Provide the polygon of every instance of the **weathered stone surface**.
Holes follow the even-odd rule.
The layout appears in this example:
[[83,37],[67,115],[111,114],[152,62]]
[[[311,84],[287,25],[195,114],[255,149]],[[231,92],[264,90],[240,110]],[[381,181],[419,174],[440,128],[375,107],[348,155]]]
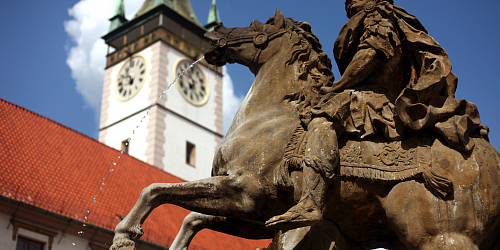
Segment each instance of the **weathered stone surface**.
[[331,70],[331,61],[321,49],[321,45],[307,22],[299,22],[284,17],[279,11],[264,24],[254,20],[249,27],[228,29],[221,24],[205,36],[213,40],[213,48],[204,55],[210,64],[238,63],[247,66],[257,76],[235,117],[226,137],[218,149],[213,162],[213,177],[180,184],[154,184],[144,189],[139,200],[127,217],[116,228],[113,249],[118,249],[132,237],[139,237],[143,232],[139,227],[154,208],[167,202],[195,211],[185,219],[183,226],[171,249],[185,249],[198,230],[207,228],[246,238],[274,238],[268,250],[337,249],[370,249],[380,247],[391,249],[500,249],[500,154],[488,143],[488,128],[480,123],[477,107],[468,101],[454,99],[458,79],[451,71],[451,64],[445,51],[427,32],[417,19],[389,0],[347,0],[345,8],[350,19],[341,31],[334,47],[335,58],[342,75],[336,83]]

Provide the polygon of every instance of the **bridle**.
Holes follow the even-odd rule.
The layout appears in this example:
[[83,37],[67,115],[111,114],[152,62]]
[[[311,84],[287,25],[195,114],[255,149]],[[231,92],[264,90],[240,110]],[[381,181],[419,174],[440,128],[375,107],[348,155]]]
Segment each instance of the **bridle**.
[[253,53],[251,62],[253,63],[258,62],[262,49],[268,42],[286,33],[292,29],[290,28],[280,29],[280,30],[267,34],[264,32],[258,32],[257,34],[251,35],[242,36],[233,39],[229,39],[231,32],[236,28],[230,28],[228,32],[225,33],[223,37],[217,40],[217,42],[221,48],[225,48],[228,45],[235,45],[245,43],[253,42],[257,49]]

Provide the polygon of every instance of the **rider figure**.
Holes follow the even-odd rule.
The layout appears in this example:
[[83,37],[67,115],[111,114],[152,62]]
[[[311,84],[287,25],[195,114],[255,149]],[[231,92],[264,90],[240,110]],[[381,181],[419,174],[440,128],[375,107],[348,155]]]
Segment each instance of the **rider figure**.
[[[312,117],[306,122],[307,132],[307,142],[304,153],[302,166],[303,174],[302,195],[299,203],[288,210],[285,214],[273,217],[266,223],[268,227],[275,227],[281,229],[288,229],[319,224],[323,218],[323,209],[326,191],[334,174],[334,169],[340,165],[339,157],[338,138],[346,129],[332,122],[319,113],[313,110]],[[342,76],[332,87],[322,87],[321,92],[341,92],[347,89],[356,89],[355,86],[363,82],[370,83],[361,88],[377,89],[377,93],[383,92],[372,97],[380,99],[378,95],[389,95],[393,102],[398,93],[393,93],[396,86],[387,86],[388,79],[373,72],[378,67],[391,67],[397,71],[401,70],[397,63],[401,57],[402,52],[401,45],[395,35],[396,41],[390,39],[387,33],[394,32],[391,21],[376,13],[365,19],[365,28],[364,33],[360,40],[357,52],[349,63]],[[374,0],[347,0],[346,5],[346,11],[349,18],[366,9],[365,6],[375,4]],[[360,115],[361,120],[354,119],[349,130],[360,133],[361,138],[375,133],[377,129],[366,125],[362,115]],[[385,58],[369,45],[372,40],[382,43],[389,43],[393,49],[384,54]],[[391,83],[398,85],[400,92],[403,79],[391,79]],[[390,133],[394,140],[399,137],[395,125]],[[377,31],[383,28],[385,32],[382,37]],[[391,101],[386,100],[387,105]],[[390,66],[380,64],[389,64]]]
[[454,98],[458,78],[451,72],[451,64],[444,49],[429,35],[418,19],[408,13],[401,7],[393,5],[394,0],[346,0],[345,5],[349,20],[342,29],[334,45],[334,54],[339,70],[343,76],[331,86],[322,87],[319,91],[324,96],[305,111],[299,110],[303,126],[307,132],[306,137],[307,143],[302,159],[303,183],[301,200],[285,213],[272,218],[265,223],[270,228],[289,229],[321,223],[326,192],[336,169],[340,166],[338,143],[337,139],[344,133],[352,134],[362,139],[377,135],[383,135],[387,141],[401,140],[404,131],[431,131],[443,136],[450,146],[465,152],[472,151],[475,142],[469,139],[469,134],[478,132],[487,139],[487,127],[480,125],[479,114],[475,105],[465,100],[458,100]]

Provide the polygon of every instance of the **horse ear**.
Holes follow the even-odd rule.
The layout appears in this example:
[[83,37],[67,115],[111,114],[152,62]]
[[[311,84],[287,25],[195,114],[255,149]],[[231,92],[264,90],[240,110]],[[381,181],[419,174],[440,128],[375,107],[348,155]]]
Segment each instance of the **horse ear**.
[[279,28],[283,28],[284,26],[284,17],[280,10],[278,9],[276,9],[275,20],[275,25]]
[[256,31],[263,31],[263,24],[261,23],[257,20],[253,20],[250,26],[252,28]]

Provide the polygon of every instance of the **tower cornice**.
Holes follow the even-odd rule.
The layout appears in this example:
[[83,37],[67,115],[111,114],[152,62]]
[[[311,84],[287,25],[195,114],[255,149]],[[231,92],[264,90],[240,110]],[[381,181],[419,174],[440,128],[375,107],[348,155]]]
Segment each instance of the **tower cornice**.
[[198,35],[202,37],[207,30],[203,27],[192,22],[174,10],[167,6],[162,4],[153,8],[141,15],[125,23],[119,27],[111,31],[107,34],[101,37],[109,45],[115,48],[120,46],[113,46],[110,42],[115,39],[127,33],[133,29],[156,17],[158,17],[161,13],[177,22],[182,26],[188,29]]

